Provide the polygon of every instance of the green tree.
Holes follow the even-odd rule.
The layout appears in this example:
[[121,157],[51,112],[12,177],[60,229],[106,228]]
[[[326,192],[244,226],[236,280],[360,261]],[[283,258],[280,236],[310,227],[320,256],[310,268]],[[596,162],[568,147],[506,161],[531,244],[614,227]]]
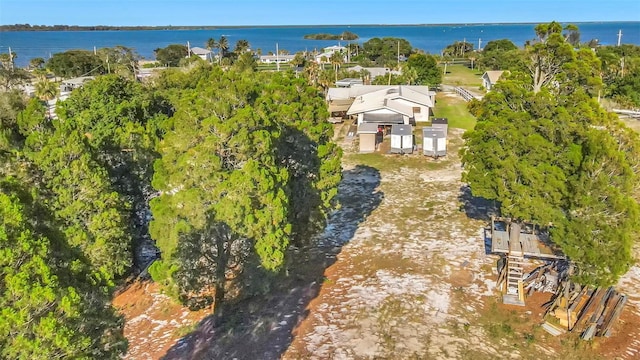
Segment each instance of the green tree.
[[469,183],[473,194],[499,202],[501,214],[515,219],[533,221],[543,226],[550,226],[551,238],[579,268],[576,278],[585,284],[610,285],[629,268],[632,262],[631,250],[633,236],[640,230],[638,211],[638,172],[640,168],[640,141],[637,135],[620,123],[615,115],[606,113],[593,98],[592,84],[598,87],[600,64],[590,51],[567,49],[555,23],[535,27],[542,42],[534,52],[540,56],[532,58],[533,68],[540,64],[547,69],[558,69],[545,72],[552,77],[547,82],[540,82],[540,77],[532,77],[525,73],[513,72],[479,103],[472,106],[478,121],[476,128],[465,135],[466,147],[462,152],[464,167],[463,180]]
[[0,91],[9,92],[28,82],[30,79],[29,73],[23,69],[15,66],[15,61],[17,54],[12,51],[8,53],[0,53]]
[[176,67],[179,65],[180,61],[188,56],[188,50],[186,46],[181,44],[171,44],[164,48],[161,48],[154,50],[156,60],[165,66]]
[[67,78],[105,74],[107,70],[102,60],[92,52],[84,50],[70,50],[62,53],[55,53],[47,62],[46,67],[57,76]]
[[70,249],[65,248],[64,239],[56,237],[55,232],[42,209],[38,209],[28,192],[14,179],[2,179],[0,185],[0,282],[0,357],[16,359],[39,359],[62,358],[93,359],[117,359],[123,354],[127,344],[122,333],[123,320],[116,316],[114,309],[107,305],[107,295],[88,285],[83,263]]
[[32,58],[29,63],[29,68],[32,69],[39,69],[43,67],[46,62],[44,58],[38,57],[34,58]]
[[482,50],[484,52],[503,51],[501,52],[515,50],[519,48],[510,40],[508,39],[501,39],[499,40],[493,40],[488,42]]
[[442,51],[442,55],[454,58],[468,57],[474,51],[472,43],[464,41],[457,41],[445,47]]
[[218,41],[218,47],[220,52],[219,57],[220,59],[226,57],[229,49],[229,44],[228,40],[225,36],[221,36]]
[[124,77],[134,78],[138,68],[138,63],[140,56],[136,53],[134,49],[123,46],[116,46],[112,48],[104,48],[98,49],[97,54],[104,63],[104,66],[107,70],[107,72],[117,74]]
[[338,71],[340,67],[344,62],[344,58],[341,52],[334,52],[331,56],[329,60],[333,68],[335,75],[335,81],[337,82]]
[[432,55],[418,54],[412,54],[407,61],[407,69],[413,69],[417,75],[414,80],[415,85],[427,85],[431,87],[436,87],[442,82],[442,74],[439,68],[438,68],[436,59]]
[[[154,185],[161,193],[150,203],[154,218],[149,230],[162,252],[162,260],[154,263],[150,271],[155,280],[160,281],[170,293],[193,306],[201,306],[216,299],[219,303],[225,296],[226,286],[259,279],[264,287],[269,277],[284,266],[286,249],[292,238],[292,229],[313,216],[313,224],[321,220],[325,205],[332,206],[336,182],[330,175],[339,170],[339,152],[330,147],[331,132],[325,121],[327,115],[322,99],[314,89],[306,86],[303,79],[294,79],[291,74],[259,73],[248,76],[233,69],[226,71],[217,68],[208,73],[184,74],[199,77],[198,85],[193,89],[184,89],[176,105],[177,111],[161,147],[162,158],[155,164]],[[298,204],[299,209],[310,208],[296,218],[291,209],[295,195],[292,186],[300,184],[310,202]],[[204,278],[185,267],[200,258],[207,262],[210,274]],[[304,144],[303,148],[285,148],[284,138]],[[256,290],[256,286],[240,286],[242,296]],[[302,162],[295,161],[306,153],[311,157]],[[312,136],[317,142],[303,140]],[[234,281],[225,281],[229,275]],[[334,168],[336,155],[338,168]]]
[[[214,38],[209,38],[205,43],[205,48],[211,51],[215,50],[218,46],[218,44]],[[213,57],[213,55],[211,59],[212,61]]]

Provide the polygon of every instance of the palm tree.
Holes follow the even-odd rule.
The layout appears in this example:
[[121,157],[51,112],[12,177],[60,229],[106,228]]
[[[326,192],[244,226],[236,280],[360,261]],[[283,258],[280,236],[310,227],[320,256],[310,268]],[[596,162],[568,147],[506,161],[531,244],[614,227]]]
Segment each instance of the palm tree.
[[314,61],[309,61],[311,62],[308,62],[304,69],[305,73],[307,74],[308,80],[310,85],[314,86],[318,83],[318,79],[320,70],[319,64],[318,63]]
[[411,85],[418,77],[418,73],[417,72],[414,68],[408,66],[403,69],[402,74],[404,78],[407,82],[407,85]]
[[[215,39],[211,38],[210,38],[205,42],[205,46],[210,52],[214,49],[217,48],[217,43]],[[212,55],[210,59],[212,62],[213,58]]]
[[337,82],[338,71],[340,67],[340,66],[344,61],[343,55],[339,52],[334,52],[331,56],[329,60],[332,65],[335,72],[335,81]]
[[218,41],[218,47],[220,51],[220,58],[225,57],[229,49],[229,44],[227,39],[225,36],[221,36],[219,40]]
[[250,45],[248,41],[243,39],[241,39],[236,42],[236,43],[234,51],[236,54],[238,56],[246,51],[250,48]]
[[50,108],[47,102],[57,97],[59,93],[59,88],[57,84],[53,82],[48,81],[44,76],[35,84],[35,93],[38,98],[47,104],[47,109],[49,117],[51,117]]

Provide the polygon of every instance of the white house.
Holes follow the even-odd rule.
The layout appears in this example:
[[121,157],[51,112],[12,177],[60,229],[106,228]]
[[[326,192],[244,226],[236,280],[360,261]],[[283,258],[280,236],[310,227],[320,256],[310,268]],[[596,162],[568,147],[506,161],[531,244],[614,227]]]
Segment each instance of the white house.
[[[320,64],[324,62],[328,62],[332,55],[336,52],[345,53],[346,51],[346,47],[338,45],[334,46],[331,46],[324,48],[322,53],[319,54],[314,57],[315,61]],[[346,56],[345,59],[346,61]]]
[[488,91],[490,91],[494,85],[498,82],[504,71],[487,71],[482,75],[482,79],[483,87]]
[[263,55],[259,57],[260,62],[268,64],[275,63],[287,63],[292,61],[295,57],[295,55]]
[[189,56],[194,55],[195,55],[206,61],[211,61],[212,57],[212,52],[206,49],[199,47],[191,47]]
[[[358,119],[358,124],[367,123],[377,123],[383,125],[404,124],[408,125],[417,122],[428,122],[433,103],[428,87],[424,86],[411,86],[398,85],[394,86],[387,86],[375,91],[356,96],[353,103],[347,112],[347,115],[357,115]],[[366,86],[360,86],[346,89],[358,89],[363,88]]]
[[391,72],[391,74],[398,75],[402,75],[401,71],[393,70],[383,67],[363,67],[359,65],[347,69],[353,71],[360,72],[364,70],[368,72],[370,76],[371,81],[372,80],[376,77],[381,76],[388,76],[389,72]]

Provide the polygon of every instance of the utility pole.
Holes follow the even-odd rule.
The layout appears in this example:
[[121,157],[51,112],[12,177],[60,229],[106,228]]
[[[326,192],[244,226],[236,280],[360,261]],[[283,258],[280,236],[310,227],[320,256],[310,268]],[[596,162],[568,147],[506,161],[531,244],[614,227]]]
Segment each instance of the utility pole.
[[276,64],[277,70],[279,73],[280,69],[279,54],[279,52],[278,43],[276,43]]
[[478,50],[479,52],[482,48],[481,47],[482,42],[480,37],[478,40]]
[[188,40],[187,43],[188,51],[187,58],[190,57],[191,53],[190,47],[190,43]]
[[95,45],[93,48],[94,55],[97,55],[97,50]]
[[617,43],[618,48],[621,44],[622,33],[620,29],[617,35],[618,38]]
[[13,69],[13,54],[11,48],[11,47],[8,48],[9,52],[9,57],[11,69]]

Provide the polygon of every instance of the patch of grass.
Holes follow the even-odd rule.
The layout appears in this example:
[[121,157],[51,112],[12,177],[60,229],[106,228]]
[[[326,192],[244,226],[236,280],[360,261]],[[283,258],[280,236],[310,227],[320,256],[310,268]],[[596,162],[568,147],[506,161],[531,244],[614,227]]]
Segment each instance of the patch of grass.
[[447,73],[443,78],[442,83],[451,85],[468,87],[478,89],[482,84],[481,77],[483,73],[478,71],[477,69],[472,70],[465,65],[458,64],[447,66]]
[[467,103],[462,98],[449,96],[444,93],[438,93],[436,96],[436,105],[434,108],[434,117],[443,118],[448,118],[449,126],[453,128],[459,128],[467,130],[473,129],[476,123],[476,118],[470,114],[467,108]]
[[194,324],[186,325],[182,326],[174,330],[174,334],[177,336],[181,338],[193,332],[197,329],[198,324],[196,323],[192,323]]

